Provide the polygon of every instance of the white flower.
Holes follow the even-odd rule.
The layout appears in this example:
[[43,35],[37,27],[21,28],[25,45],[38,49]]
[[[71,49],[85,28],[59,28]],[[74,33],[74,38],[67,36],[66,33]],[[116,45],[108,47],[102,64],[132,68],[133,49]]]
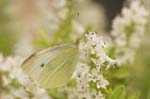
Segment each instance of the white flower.
[[109,82],[105,79],[104,78],[102,75],[99,75],[97,79],[97,87],[98,89],[101,88],[107,89],[106,88],[109,84]]
[[86,49],[89,47],[91,52],[91,54],[96,54],[97,58],[98,56],[99,58],[96,63],[96,61],[95,60],[95,64],[102,64],[106,61],[110,62],[108,63],[113,63],[114,65],[115,61],[106,55],[105,51],[104,47],[105,49],[105,42],[104,42],[102,37],[97,36],[95,32],[91,32],[88,34],[86,34],[86,36],[88,40],[86,44],[85,50]]
[[[96,91],[96,89],[106,89],[106,88],[109,84],[108,82],[101,73],[100,71],[102,66],[104,65],[103,63],[107,61],[109,64],[104,67],[106,68],[110,67],[111,64],[114,64],[115,61],[106,55],[105,50],[105,44],[102,37],[98,36],[95,32],[90,32],[90,33],[85,35],[87,39],[87,41],[83,42],[82,41],[80,45],[81,53],[80,61],[75,72],[76,76],[77,84],[77,90],[79,95],[78,98],[81,99],[83,98],[88,99],[105,99],[100,91]],[[91,83],[95,84],[95,88],[93,88],[91,84],[89,83]],[[94,63],[92,64],[90,64],[90,61]],[[90,56],[93,55],[95,56]]]
[[89,81],[92,81],[96,83],[98,90],[100,88],[104,88],[105,90],[106,86],[110,85],[109,84],[107,80],[103,78],[103,74],[102,76],[99,71],[96,69],[92,69],[91,73],[89,75]]
[[104,99],[103,95],[100,91],[98,92],[95,90],[94,89],[91,93],[93,94],[94,98],[95,99]]
[[[21,66],[22,58],[20,57],[9,57],[5,59],[1,56],[1,60],[4,60],[2,61],[0,63],[0,76],[2,79],[2,80],[0,84],[3,87],[0,90],[1,91],[0,96],[1,99],[12,99],[17,98],[26,99],[30,99],[32,97],[34,99],[51,99],[51,98],[48,94],[45,89],[39,87],[32,81],[31,80],[28,76],[24,74],[20,66]],[[5,89],[9,90],[7,91],[3,90]],[[34,95],[32,96],[28,95],[30,94]]]
[[148,16],[148,11],[141,5],[139,1],[131,1],[131,5],[128,7],[130,8],[124,7],[122,11],[121,16],[117,16],[114,20],[113,25],[112,35],[114,39],[115,42],[113,46],[115,49],[115,54],[114,54],[117,61],[118,66],[122,66],[121,65],[126,63],[127,61],[132,62],[133,62],[134,58],[135,51],[140,45],[140,43],[145,31],[145,26],[147,22],[148,21],[146,17]]

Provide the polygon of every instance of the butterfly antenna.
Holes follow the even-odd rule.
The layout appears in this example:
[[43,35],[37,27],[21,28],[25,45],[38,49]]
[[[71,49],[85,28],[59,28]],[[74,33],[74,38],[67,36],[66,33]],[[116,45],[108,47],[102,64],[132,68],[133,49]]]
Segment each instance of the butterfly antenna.
[[80,42],[80,38],[78,38],[74,43],[78,49]]

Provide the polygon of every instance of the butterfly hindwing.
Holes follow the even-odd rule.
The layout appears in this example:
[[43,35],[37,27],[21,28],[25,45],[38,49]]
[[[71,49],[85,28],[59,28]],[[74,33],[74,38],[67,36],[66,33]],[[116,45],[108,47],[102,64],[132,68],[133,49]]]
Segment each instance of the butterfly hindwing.
[[[51,88],[54,87],[63,85],[68,81],[74,70],[76,64],[77,56],[76,52],[74,51],[75,52],[71,51],[73,52],[69,52],[69,54],[63,53],[63,55],[61,55],[65,57],[61,57],[59,56],[57,57],[57,61],[53,60],[56,62],[51,61],[51,62],[47,64],[46,68],[42,70],[40,77],[39,75],[39,79],[38,79],[42,86],[51,87]],[[54,65],[58,67],[57,68],[53,68],[52,71],[51,68],[49,68],[52,64],[56,64]],[[44,72],[46,71],[50,71],[51,72]]]

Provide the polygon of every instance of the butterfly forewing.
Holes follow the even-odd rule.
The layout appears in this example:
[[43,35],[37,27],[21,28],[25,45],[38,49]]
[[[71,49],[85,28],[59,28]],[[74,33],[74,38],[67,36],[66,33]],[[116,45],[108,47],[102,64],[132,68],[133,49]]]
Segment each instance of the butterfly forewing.
[[25,73],[27,73],[32,79],[36,80],[39,85],[46,88],[53,88],[58,87],[63,85],[68,81],[72,74],[74,70],[79,55],[78,50],[76,46],[77,45],[71,44],[61,44],[61,45],[50,48],[40,52],[31,56],[23,63],[22,67]]
[[25,73],[29,74],[31,73],[30,77],[31,76],[33,76],[33,71],[37,73],[37,72],[35,71],[40,70],[42,69],[40,68],[42,64],[47,63],[49,63],[47,62],[51,60],[58,55],[63,51],[67,48],[68,45],[69,47],[69,44],[62,44],[64,45],[55,46],[51,48],[49,48],[38,53],[34,54],[33,54],[28,58],[25,60],[22,66],[23,69]]

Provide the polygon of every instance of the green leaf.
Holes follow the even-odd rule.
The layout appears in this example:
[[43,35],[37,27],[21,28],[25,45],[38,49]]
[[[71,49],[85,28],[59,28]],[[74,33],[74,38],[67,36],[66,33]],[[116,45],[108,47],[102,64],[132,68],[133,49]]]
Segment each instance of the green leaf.
[[64,92],[62,93],[58,92],[56,88],[54,89],[47,89],[47,90],[52,98],[53,99],[66,99],[66,95],[68,95]]
[[115,53],[116,55],[115,48],[116,47],[111,47],[108,51],[108,53],[109,57],[114,58],[115,58]]
[[44,47],[48,47],[52,45],[50,41],[49,40],[48,36],[44,31],[40,31],[39,33],[40,37],[40,40],[34,40],[31,42],[35,45],[41,46]]
[[120,79],[129,77],[129,73],[126,69],[122,68],[115,70],[111,73],[111,77]]
[[126,99],[139,99],[140,95],[140,92],[136,92],[136,93]]
[[48,37],[44,31],[40,31],[40,33],[39,33],[41,37],[41,38],[43,41],[44,42],[49,44],[50,42],[49,43],[49,38]]
[[108,99],[125,99],[126,95],[126,91],[124,86],[118,86],[118,87],[114,89],[112,93],[109,97]]
[[150,89],[148,92],[147,99],[150,99]]

